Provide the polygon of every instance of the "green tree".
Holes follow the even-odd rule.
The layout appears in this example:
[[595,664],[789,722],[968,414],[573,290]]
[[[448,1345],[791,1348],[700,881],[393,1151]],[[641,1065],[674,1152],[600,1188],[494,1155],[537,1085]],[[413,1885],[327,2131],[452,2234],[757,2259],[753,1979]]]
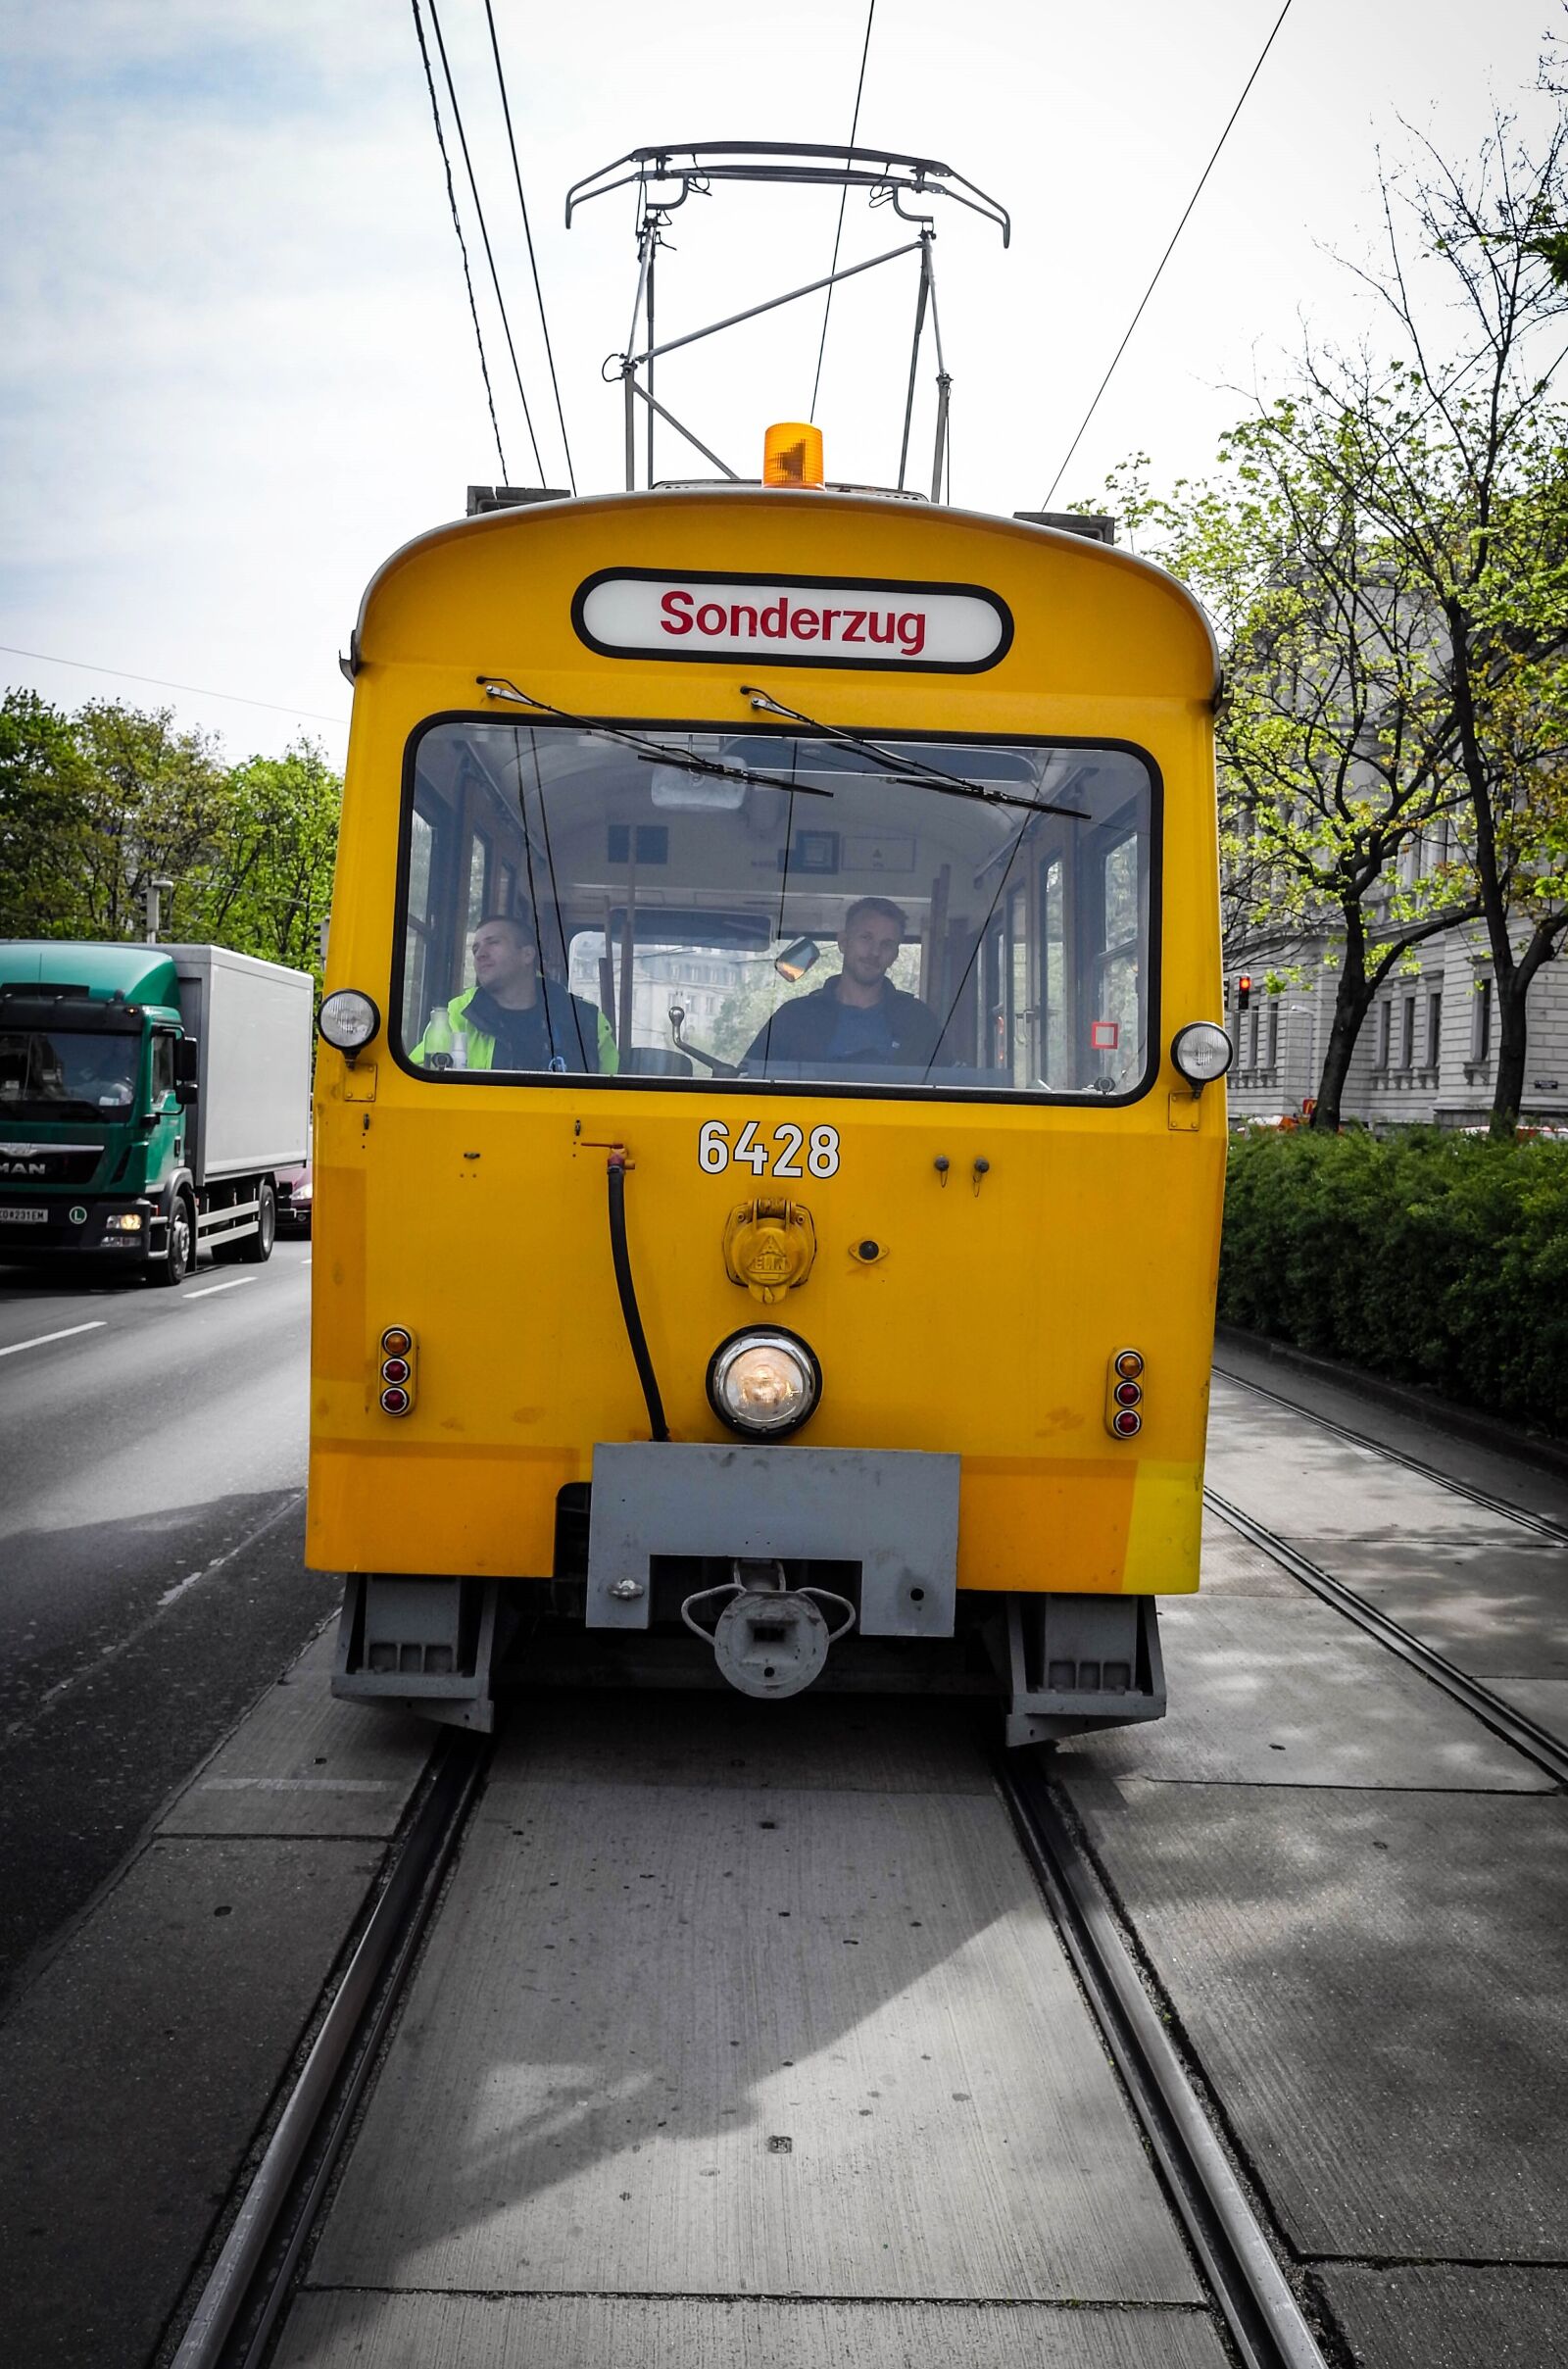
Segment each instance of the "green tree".
[[168,880],[160,932],[169,940],[210,941],[319,974],[320,934],[329,905],[342,786],[318,745],[303,739],[279,759],[255,757],[231,766],[212,737],[176,728],[172,711],[141,712],[119,703],[91,702],[74,716],[63,716],[29,691],[12,691],[0,707],[0,932],[21,937],[134,939],[144,932],[148,883]]
[[1380,987],[1421,943],[1479,913],[1465,864],[1446,852],[1446,828],[1464,802],[1454,764],[1457,718],[1419,608],[1407,599],[1388,548],[1344,502],[1337,471],[1318,446],[1337,424],[1288,397],[1223,438],[1217,476],[1159,501],[1146,491],[1140,462],[1111,482],[1116,504],[1145,545],[1196,590],[1213,615],[1225,661],[1226,688],[1217,722],[1226,968],[1290,970],[1308,950],[1332,962],[1336,997],[1317,1091],[1316,1124],[1336,1128],[1358,1034]]
[[280,759],[252,758],[230,771],[224,832],[208,873],[202,911],[204,935],[275,962],[320,973],[320,934],[329,910],[341,800],[341,779],[329,767],[318,745],[304,738]]
[[1393,362],[1319,350],[1306,358],[1303,449],[1321,458],[1362,532],[1383,548],[1425,633],[1455,715],[1454,771],[1466,797],[1466,840],[1492,959],[1498,1022],[1492,1132],[1514,1133],[1527,1070],[1529,987],[1568,932],[1568,420],[1554,398],[1568,300],[1540,236],[1558,204],[1568,153],[1568,123],[1562,113],[1534,148],[1499,115],[1472,169],[1461,174],[1425,142],[1414,167],[1384,182],[1385,248],[1381,263],[1363,275],[1396,333]]
[[0,707],[0,936],[27,939],[85,935],[82,866],[82,825],[85,774],[71,720],[30,690],[8,690]]
[[207,883],[223,845],[231,803],[228,771],[215,737],[175,728],[172,710],[139,711],[118,702],[90,702],[75,717],[74,737],[82,767],[80,810],[85,935],[105,940],[132,939],[143,932],[147,888],[161,878],[172,884],[162,913],[165,937],[197,939]]
[[1383,258],[1360,275],[1395,327],[1395,353],[1308,346],[1289,393],[1266,398],[1224,441],[1217,479],[1152,502],[1135,465],[1112,489],[1155,549],[1213,608],[1227,658],[1231,695],[1220,724],[1222,814],[1233,926],[1266,949],[1328,926],[1341,968],[1315,1124],[1334,1127],[1356,1034],[1379,985],[1421,940],[1472,916],[1485,921],[1499,1021],[1492,1127],[1513,1133],[1527,1062],[1529,986],[1568,933],[1568,430],[1552,392],[1563,354],[1554,332],[1568,306],[1543,243],[1568,162],[1568,129],[1561,117],[1533,150],[1500,116],[1467,174],[1422,144],[1412,167],[1385,177]]

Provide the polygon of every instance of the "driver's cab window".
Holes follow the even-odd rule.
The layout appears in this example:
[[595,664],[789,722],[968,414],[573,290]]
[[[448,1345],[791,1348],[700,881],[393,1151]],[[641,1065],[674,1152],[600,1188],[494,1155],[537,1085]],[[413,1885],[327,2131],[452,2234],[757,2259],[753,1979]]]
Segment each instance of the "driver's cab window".
[[698,732],[476,721],[434,725],[416,741],[407,826],[400,1049],[419,1070],[775,1082],[781,1087],[1102,1097],[1138,1092],[1152,1072],[1149,940],[1154,820],[1152,767],[1132,751],[995,742],[826,741],[805,732]]
[[155,1032],[152,1043],[151,1084],[152,1104],[155,1110],[161,1110],[167,1098],[173,1093],[175,1080],[174,1040],[171,1032],[160,1030]]

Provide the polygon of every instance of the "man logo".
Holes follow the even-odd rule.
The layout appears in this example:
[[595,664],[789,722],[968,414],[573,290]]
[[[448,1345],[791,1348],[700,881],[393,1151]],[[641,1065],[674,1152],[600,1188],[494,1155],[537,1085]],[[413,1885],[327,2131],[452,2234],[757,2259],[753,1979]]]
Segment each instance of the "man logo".
[[43,1160],[0,1160],[0,1177],[44,1177],[47,1172],[47,1163]]

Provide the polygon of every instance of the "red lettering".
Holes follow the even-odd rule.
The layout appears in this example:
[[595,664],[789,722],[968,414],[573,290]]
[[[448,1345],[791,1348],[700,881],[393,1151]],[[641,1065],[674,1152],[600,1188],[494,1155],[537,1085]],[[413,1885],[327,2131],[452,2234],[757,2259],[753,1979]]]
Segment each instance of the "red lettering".
[[821,614],[821,633],[824,640],[830,638],[833,630],[834,622],[841,613],[835,609],[825,609]]
[[846,620],[842,629],[840,638],[846,642],[860,642],[863,637],[863,627],[866,616],[865,611],[847,611],[843,613]]
[[697,629],[706,636],[716,636],[725,632],[727,623],[727,613],[721,605],[714,603],[706,603],[696,613]]
[[886,631],[879,630],[879,618],[883,617],[884,613],[872,611],[867,613],[867,621],[870,639],[874,642],[891,643],[895,637],[896,623],[895,613],[890,611],[885,614]]
[[693,596],[685,590],[673,589],[664,593],[660,604],[662,614],[662,630],[673,635],[684,635],[692,629],[692,619],[689,613],[692,607]]
[[[736,605],[730,610],[729,631],[732,637],[739,638],[744,634],[755,639],[758,631],[757,610],[748,606]],[[746,621],[744,628],[741,621],[744,617]]]
[[781,597],[777,603],[761,612],[760,620],[761,633],[768,638],[783,638],[787,635],[789,620],[789,611],[787,599]]
[[923,649],[926,621],[924,613],[908,612],[900,616],[896,623],[901,644],[908,655],[918,655]]
[[796,610],[791,620],[793,633],[796,638],[811,640],[816,639],[818,628],[818,619],[816,610],[803,607]]

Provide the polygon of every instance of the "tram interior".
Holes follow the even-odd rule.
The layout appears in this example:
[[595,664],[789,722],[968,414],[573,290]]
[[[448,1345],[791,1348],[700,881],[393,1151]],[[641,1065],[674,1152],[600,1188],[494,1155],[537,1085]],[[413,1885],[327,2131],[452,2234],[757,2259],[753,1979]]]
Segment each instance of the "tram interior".
[[885,900],[899,914],[902,943],[887,977],[933,1014],[936,1051],[915,1066],[879,1062],[866,1081],[900,1090],[1119,1096],[1137,1091],[1147,1070],[1155,813],[1149,766],[1127,749],[959,740],[851,741],[784,731],[726,732],[473,720],[428,726],[416,740],[407,817],[400,1023],[404,1054],[416,1060],[429,1022],[474,984],[470,940],[482,920],[502,914],[527,923],[539,970],[607,1016],[622,1074],[676,1079],[837,1073],[778,1059],[757,1042],[780,1006],[833,982],[846,916],[862,898]]

